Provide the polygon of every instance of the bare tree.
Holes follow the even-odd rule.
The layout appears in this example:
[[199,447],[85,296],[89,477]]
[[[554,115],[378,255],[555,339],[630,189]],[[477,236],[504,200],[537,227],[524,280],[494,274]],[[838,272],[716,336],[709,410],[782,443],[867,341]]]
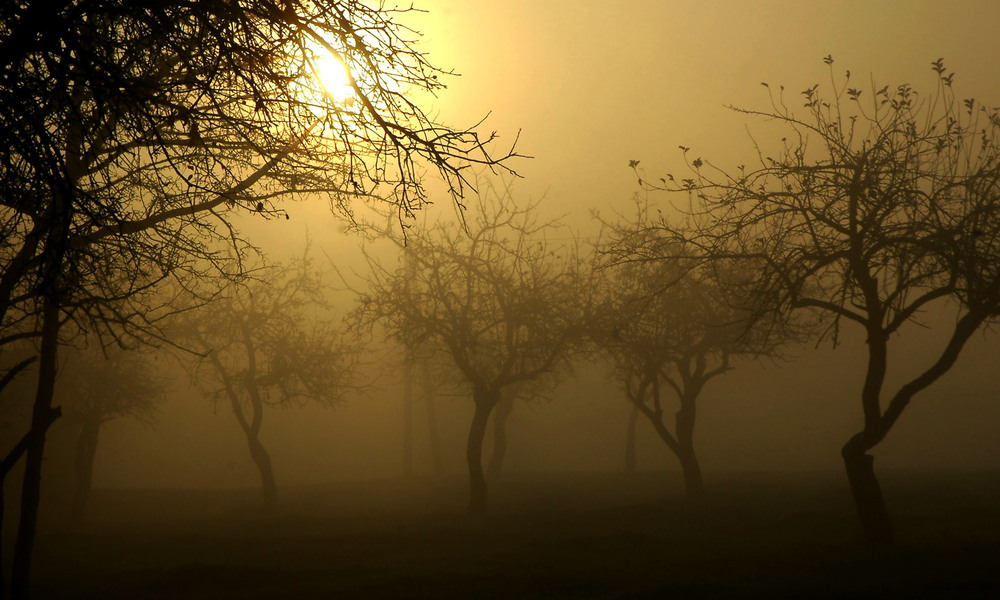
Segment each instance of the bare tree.
[[[800,93],[804,105],[796,112],[787,106],[784,91],[771,88],[771,109],[741,112],[782,124],[788,133],[773,152],[760,148],[760,166],[728,172],[701,158],[687,159],[690,177],[666,177],[656,184],[642,178],[648,187],[687,193],[697,232],[666,229],[698,248],[701,256],[712,258],[747,258],[759,266],[755,280],[787,309],[808,309],[823,319],[819,336],[836,344],[842,324],[857,326],[864,334],[868,357],[860,401],[865,426],[843,445],[842,455],[865,537],[871,543],[891,543],[892,531],[870,452],[884,439],[912,399],[950,370],[972,333],[996,318],[1000,304],[1000,112],[971,99],[961,100],[952,88],[953,76],[939,59],[933,63],[938,86],[925,96],[908,85],[853,87],[849,71],[842,77],[834,73],[830,56],[831,84],[825,91],[816,84]],[[886,389],[891,340],[908,325],[928,325],[922,315],[935,308],[954,312],[954,320],[943,326],[946,339],[937,356],[896,389]]]
[[57,381],[56,399],[60,401],[68,420],[79,429],[74,457],[75,484],[70,517],[77,522],[83,519],[89,500],[100,431],[104,423],[121,418],[132,418],[150,426],[155,422],[159,404],[165,399],[168,383],[165,377],[157,375],[153,367],[151,353],[123,349],[113,346],[106,351],[93,347],[67,355]]
[[[702,471],[695,452],[694,439],[698,399],[710,380],[732,369],[732,358],[776,357],[781,347],[793,340],[793,329],[773,320],[774,312],[761,311],[762,301],[749,293],[748,280],[752,273],[731,263],[698,261],[670,236],[662,236],[656,220],[650,218],[648,205],[639,203],[636,216],[611,225],[611,237],[600,245],[598,253],[606,263],[600,270],[604,275],[603,318],[593,320],[592,335],[599,348],[611,357],[614,375],[622,381],[627,398],[634,408],[630,426],[630,444],[634,444],[634,420],[638,413],[647,418],[660,438],[680,461],[688,500],[701,501],[705,493]],[[665,419],[664,386],[672,392],[678,404],[672,429]],[[634,446],[630,445],[632,454],[626,456],[634,470]]]
[[357,342],[344,336],[322,313],[327,306],[320,277],[307,255],[288,266],[276,265],[259,270],[245,284],[233,284],[211,302],[177,315],[171,338],[192,351],[183,355],[190,364],[193,381],[214,400],[227,402],[246,438],[251,457],[260,475],[264,509],[274,509],[277,499],[277,487],[270,456],[260,436],[266,407],[299,405],[309,402],[331,405],[341,402],[350,391],[356,390],[362,349]]
[[487,507],[487,483],[482,462],[482,450],[489,419],[507,391],[524,382],[548,378],[567,366],[579,337],[582,300],[579,296],[580,268],[573,247],[552,245],[545,237],[555,224],[536,222],[532,206],[519,207],[512,200],[509,187],[498,192],[491,188],[479,197],[479,205],[465,213],[467,226],[443,224],[424,230],[409,231],[404,249],[414,266],[391,270],[372,260],[372,270],[355,317],[359,327],[368,328],[380,324],[402,343],[433,348],[450,358],[462,385],[470,394],[475,406],[466,451],[470,482],[470,513],[482,517]]

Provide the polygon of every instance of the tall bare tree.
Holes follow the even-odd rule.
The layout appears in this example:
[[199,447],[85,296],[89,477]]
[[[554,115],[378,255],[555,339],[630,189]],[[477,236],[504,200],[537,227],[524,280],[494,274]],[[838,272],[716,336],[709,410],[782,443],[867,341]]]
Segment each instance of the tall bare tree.
[[433,348],[450,358],[461,385],[468,391],[475,407],[466,449],[470,486],[470,513],[481,517],[486,511],[488,489],[482,461],[483,442],[490,418],[507,391],[524,382],[549,378],[568,365],[579,338],[581,313],[587,296],[580,297],[581,269],[573,247],[555,244],[545,239],[555,224],[537,222],[532,206],[517,207],[508,188],[496,192],[491,187],[479,197],[479,203],[466,212],[467,226],[443,223],[425,230],[410,230],[404,248],[412,266],[392,269],[371,260],[372,271],[355,317],[359,325],[366,328],[379,324],[405,344]]
[[190,365],[193,382],[214,400],[228,403],[246,439],[251,457],[259,473],[264,509],[273,509],[277,501],[277,486],[270,456],[262,440],[263,419],[267,407],[301,405],[308,402],[329,406],[343,401],[348,393],[356,389],[362,355],[360,344],[342,334],[329,319],[322,318],[327,305],[321,279],[307,255],[292,264],[271,266],[255,273],[250,281],[230,286],[209,303],[177,315],[171,331],[172,339],[189,350],[181,355]]
[[[786,323],[775,321],[776,313],[751,290],[752,271],[732,263],[699,261],[671,236],[663,236],[656,219],[651,218],[648,204],[638,203],[636,215],[609,225],[612,234],[598,246],[603,276],[603,318],[593,319],[592,336],[601,350],[611,358],[614,374],[623,382],[625,393],[634,410],[629,430],[634,438],[634,419],[639,413],[648,419],[663,442],[680,461],[687,499],[699,502],[705,495],[703,477],[694,444],[698,400],[708,382],[733,368],[733,358],[777,357],[783,345],[794,341],[795,330]],[[678,403],[672,428],[665,420],[664,388],[668,388]]]
[[[697,226],[693,234],[666,225],[662,228],[698,248],[701,256],[720,259],[745,258],[759,265],[756,281],[788,310],[807,309],[823,319],[819,337],[837,342],[841,325],[848,324],[863,331],[868,357],[860,399],[864,425],[842,448],[843,459],[866,540],[877,545],[892,542],[892,529],[870,452],[884,439],[914,397],[934,383],[952,367],[969,337],[1000,314],[1000,110],[957,95],[952,86],[954,77],[939,60],[932,62],[937,87],[924,96],[907,84],[895,86],[859,85],[833,71],[833,57],[826,57],[831,81],[825,89],[816,84],[801,92],[799,109],[790,109],[783,89],[771,89],[771,108],[741,112],[784,125],[787,134],[773,151],[760,148],[760,165],[728,172],[701,158],[692,159],[685,147],[689,177],[666,176],[657,183],[641,178],[648,187],[686,193],[692,214],[687,218]],[[946,337],[936,356],[897,388],[886,388],[892,338],[910,326],[930,325],[923,315],[935,310],[955,313],[946,323],[933,319]]]

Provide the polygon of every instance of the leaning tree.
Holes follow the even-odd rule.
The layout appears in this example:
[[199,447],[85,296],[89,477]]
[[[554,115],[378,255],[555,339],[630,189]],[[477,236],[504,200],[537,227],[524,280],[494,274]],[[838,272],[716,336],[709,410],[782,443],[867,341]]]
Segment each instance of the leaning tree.
[[470,394],[474,407],[466,451],[470,483],[470,512],[477,517],[485,515],[488,489],[482,461],[483,444],[490,418],[505,395],[526,382],[544,382],[569,365],[580,336],[580,323],[588,295],[581,292],[581,269],[574,248],[545,240],[556,224],[536,221],[533,205],[517,206],[508,187],[498,192],[489,187],[465,214],[466,224],[443,222],[434,227],[410,230],[405,241],[396,240],[406,255],[406,265],[391,269],[372,259],[366,288],[359,291],[361,303],[354,316],[359,327],[366,330],[378,325],[407,346],[432,349],[451,360],[460,385]]
[[[694,443],[698,401],[708,382],[734,368],[733,359],[778,358],[784,346],[795,340],[797,331],[755,287],[753,270],[732,261],[705,261],[671,235],[664,235],[660,218],[651,217],[648,203],[637,202],[636,214],[605,225],[610,232],[596,247],[601,290],[598,317],[591,321],[590,336],[600,351],[610,358],[613,374],[623,385],[626,398],[634,409],[629,431],[634,436],[634,419],[640,414],[645,417],[681,465],[686,498],[699,502],[705,495],[703,478]],[[665,409],[676,403],[672,428]]]
[[348,393],[356,389],[363,350],[359,341],[345,335],[325,314],[329,305],[321,277],[305,253],[302,258],[288,265],[275,264],[255,271],[246,282],[232,284],[206,303],[175,315],[169,330],[171,340],[185,350],[177,354],[189,370],[193,383],[214,401],[227,403],[246,439],[250,455],[260,476],[263,505],[266,511],[273,509],[277,501],[277,487],[270,455],[263,442],[261,433],[265,411],[268,407],[300,406],[309,403],[330,406],[343,401]]
[[[72,319],[92,321],[85,328],[102,328],[109,300],[114,302],[117,325],[149,334],[144,306],[127,308],[130,295],[174,276],[237,271],[244,244],[233,224],[237,213],[288,218],[287,200],[320,195],[349,212],[350,198],[383,198],[405,218],[423,203],[422,164],[438,171],[456,197],[465,192],[464,168],[470,163],[500,165],[512,152],[494,156],[474,128],[443,126],[415,102],[413,92],[440,90],[443,76],[414,45],[415,33],[402,24],[407,12],[350,0],[209,0],[193,3],[111,0],[35,2],[19,0],[0,6],[0,270],[0,341],[27,334],[39,339],[39,382],[26,456],[21,522],[15,553],[12,594],[25,597],[35,528],[45,431],[59,413],[51,404],[60,324]],[[234,261],[221,261],[217,244],[241,246]],[[328,62],[342,79],[341,86],[322,85]],[[93,279],[129,282],[103,291]]]
[[[789,310],[807,309],[823,319],[819,336],[837,343],[841,325],[855,326],[863,332],[868,359],[860,399],[864,426],[843,445],[842,456],[866,540],[871,543],[891,543],[892,529],[870,452],[885,438],[913,398],[949,371],[972,334],[1000,316],[1000,111],[955,94],[953,76],[939,59],[932,64],[938,83],[929,94],[920,94],[909,85],[854,87],[849,74],[836,76],[829,55],[830,87],[811,86],[800,94],[802,105],[793,111],[783,89],[770,88],[771,108],[740,112],[782,124],[788,133],[772,151],[759,147],[759,165],[727,171],[702,158],[690,159],[686,148],[688,176],[641,181],[650,188],[685,193],[691,198],[676,208],[683,211],[690,201],[695,233],[663,228],[699,249],[700,256],[723,259],[746,258],[761,266],[755,279]],[[898,387],[886,388],[892,338],[912,325],[940,328],[945,337],[935,356]],[[953,313],[947,320],[925,318],[943,311]]]

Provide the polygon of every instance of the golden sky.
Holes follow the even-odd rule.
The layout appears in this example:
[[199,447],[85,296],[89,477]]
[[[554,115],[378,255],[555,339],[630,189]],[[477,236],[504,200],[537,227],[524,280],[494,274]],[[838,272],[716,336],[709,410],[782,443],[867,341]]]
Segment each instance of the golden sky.
[[536,197],[546,192],[551,209],[585,216],[590,208],[625,203],[637,186],[627,162],[639,158],[651,176],[680,167],[679,145],[691,146],[696,156],[714,157],[723,166],[746,162],[750,146],[745,118],[724,108],[728,104],[764,109],[768,100],[761,82],[784,84],[797,104],[799,91],[830,79],[823,57],[832,54],[836,71],[851,69],[853,81],[865,83],[873,76],[881,85],[908,82],[918,89],[930,91],[936,81],[929,62],[943,56],[948,69],[956,72],[955,87],[961,97],[975,97],[989,104],[1000,104],[1000,46],[995,29],[1000,20],[1000,3],[992,0],[756,0],[631,0],[611,2],[594,0],[419,0],[414,4],[429,11],[410,20],[425,35],[421,45],[435,64],[455,69],[462,76],[450,80],[438,103],[442,120],[461,127],[493,111],[486,129],[497,129],[508,141],[521,129],[521,151],[536,158],[518,165],[524,192]]

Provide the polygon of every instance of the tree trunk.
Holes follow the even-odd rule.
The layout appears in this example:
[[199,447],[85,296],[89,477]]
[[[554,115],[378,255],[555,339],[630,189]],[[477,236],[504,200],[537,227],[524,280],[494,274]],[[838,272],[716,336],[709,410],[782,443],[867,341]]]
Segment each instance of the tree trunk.
[[885,503],[879,484],[874,472],[874,457],[866,453],[866,449],[853,439],[844,446],[842,453],[846,471],[866,543],[873,545],[891,545],[893,540],[892,530]]
[[[2,525],[4,521],[5,511],[5,500],[4,493],[6,477],[20,459],[26,452],[32,432],[28,431],[4,458],[0,463],[0,532],[2,532]],[[0,566],[0,600],[3,600],[6,596],[6,581]],[[0,559],[0,565],[3,565],[4,561]],[[4,537],[0,535],[0,541]],[[2,558],[2,553],[0,553],[0,558]]]
[[51,296],[46,296],[44,300],[39,375],[32,415],[31,434],[26,451],[25,469],[23,478],[19,525],[15,543],[11,581],[11,599],[22,600],[29,598],[30,565],[37,528],[37,522],[40,500],[42,464],[44,456],[45,434],[52,422],[59,416],[58,409],[52,407],[57,365],[59,318],[59,306]]
[[423,395],[426,411],[431,459],[434,472],[436,476],[441,477],[444,472],[439,432],[435,406],[434,389],[427,364],[425,362],[422,368],[422,381]]
[[502,470],[507,448],[507,442],[506,427],[509,416],[513,410],[514,402],[513,397],[506,397],[499,401],[496,406],[496,412],[494,416],[494,428],[493,445],[490,460],[487,469],[487,477],[490,482],[495,482],[499,480]]
[[688,500],[699,502],[704,499],[705,492],[702,474],[694,449],[694,433],[696,413],[694,397],[686,397],[681,399],[681,408],[675,415],[677,447],[676,453],[682,469],[685,486],[685,495]]
[[469,510],[471,515],[481,518],[485,516],[488,490],[482,464],[482,447],[490,414],[496,403],[491,394],[484,392],[478,392],[474,394],[475,410],[470,429],[467,446],[467,459],[470,481],[470,499]]
[[637,407],[633,405],[628,421],[626,434],[625,457],[625,474],[634,474],[636,467],[636,433],[639,411]]
[[690,501],[697,503],[703,501],[705,497],[705,491],[702,473],[700,467],[698,460],[693,448],[682,446],[677,454],[682,470],[685,487],[685,497]]
[[277,500],[276,485],[271,460],[268,452],[260,441],[259,436],[263,413],[263,404],[259,395],[254,387],[249,387],[251,402],[251,420],[248,421],[238,397],[221,365],[213,354],[212,359],[226,383],[226,389],[231,401],[231,408],[247,440],[249,451],[261,477],[263,506],[264,510],[271,510],[275,508]]
[[276,483],[269,454],[257,437],[248,435],[248,444],[252,458],[259,472],[261,478],[263,507],[266,511],[271,511],[276,507],[277,499]]
[[80,524],[84,519],[92,485],[92,477],[100,429],[102,421],[100,413],[84,415],[75,450],[74,474],[75,478],[75,485],[70,516],[72,521]]

